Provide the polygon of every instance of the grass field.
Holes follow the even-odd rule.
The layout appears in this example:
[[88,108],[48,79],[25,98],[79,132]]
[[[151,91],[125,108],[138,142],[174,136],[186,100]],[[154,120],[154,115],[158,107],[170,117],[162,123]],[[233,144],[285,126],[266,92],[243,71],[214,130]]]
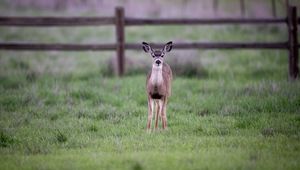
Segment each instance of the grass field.
[[[300,81],[291,82],[287,81],[287,51],[256,51],[247,50],[235,51],[173,51],[169,54],[169,62],[175,55],[177,60],[182,60],[186,57],[199,64],[200,70],[189,77],[177,75],[173,83],[173,94],[169,101],[167,114],[169,129],[148,134],[145,132],[147,116],[147,98],[145,92],[145,72],[141,71],[120,79],[105,75],[106,61],[115,53],[71,52],[24,52],[0,51],[0,169],[132,169],[136,170],[161,169],[300,169]],[[286,39],[285,27],[260,26],[256,27],[239,26],[209,27],[175,27],[153,27],[141,28],[133,27],[126,30],[126,38],[128,42],[181,40],[206,41],[273,41]],[[75,28],[69,31],[70,28],[0,28],[2,40],[7,41],[23,40],[49,42],[114,42],[114,33],[108,28],[91,28]],[[150,61],[149,57],[141,51],[133,52],[128,51],[127,56],[134,60]],[[134,66],[135,61],[126,67]],[[184,70],[190,66],[182,66]]]

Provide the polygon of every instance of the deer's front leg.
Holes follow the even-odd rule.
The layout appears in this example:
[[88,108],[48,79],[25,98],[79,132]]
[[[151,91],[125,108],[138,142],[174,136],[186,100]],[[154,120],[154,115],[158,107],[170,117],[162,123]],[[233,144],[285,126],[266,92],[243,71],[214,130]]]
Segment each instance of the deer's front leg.
[[159,128],[158,127],[158,122],[160,115],[160,105],[159,101],[156,101],[156,110],[155,123],[155,129]]
[[149,96],[148,98],[148,116],[147,127],[147,131],[150,132],[151,128],[153,114],[152,110],[153,112],[154,109],[154,103],[153,98],[152,100]]
[[162,101],[161,111],[162,121],[162,128],[165,129],[167,128],[167,118],[166,111],[167,97],[164,97]]

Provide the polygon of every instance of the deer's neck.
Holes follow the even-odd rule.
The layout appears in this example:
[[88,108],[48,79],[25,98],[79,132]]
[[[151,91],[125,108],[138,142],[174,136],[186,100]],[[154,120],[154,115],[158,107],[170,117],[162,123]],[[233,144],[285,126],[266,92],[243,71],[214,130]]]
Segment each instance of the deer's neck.
[[162,68],[163,67],[152,67],[152,70],[150,79],[152,84],[155,85],[161,85],[163,83]]

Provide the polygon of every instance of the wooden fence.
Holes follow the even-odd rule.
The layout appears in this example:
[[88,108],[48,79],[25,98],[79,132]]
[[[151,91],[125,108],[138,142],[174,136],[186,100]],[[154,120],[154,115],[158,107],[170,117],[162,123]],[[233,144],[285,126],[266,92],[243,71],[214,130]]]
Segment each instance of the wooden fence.
[[[193,25],[206,24],[206,25],[217,24],[287,24],[288,32],[289,33],[288,40],[283,42],[239,42],[235,43],[223,42],[219,42],[215,43],[207,42],[177,43],[175,41],[174,48],[177,49],[284,49],[289,51],[289,79],[297,79],[299,71],[298,66],[298,48],[300,48],[297,37],[297,27],[300,22],[300,18],[297,17],[297,8],[291,5],[288,9],[288,15],[284,18],[263,18],[259,19],[249,18],[234,18],[200,19],[141,19],[125,17],[125,13],[123,7],[117,7],[115,10],[115,17],[0,17],[0,26],[16,26],[20,27],[33,26],[40,27],[63,26],[92,26],[115,25],[116,39],[116,44],[61,44],[57,43],[53,44],[29,43],[12,43],[0,42],[0,50],[46,50],[69,51],[83,51],[90,50],[95,51],[116,50],[118,61],[118,69],[117,71],[119,76],[123,75],[125,70],[124,63],[125,49],[134,50],[142,49],[140,43],[125,43],[125,26],[132,26],[157,25]],[[160,47],[164,44],[152,44],[156,47]]]

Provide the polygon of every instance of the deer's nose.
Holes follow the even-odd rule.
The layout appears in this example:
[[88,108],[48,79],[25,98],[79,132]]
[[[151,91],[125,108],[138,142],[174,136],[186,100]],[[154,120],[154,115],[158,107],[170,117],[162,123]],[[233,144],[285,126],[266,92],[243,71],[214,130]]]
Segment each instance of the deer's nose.
[[156,60],[155,63],[159,65],[161,62],[160,60]]

